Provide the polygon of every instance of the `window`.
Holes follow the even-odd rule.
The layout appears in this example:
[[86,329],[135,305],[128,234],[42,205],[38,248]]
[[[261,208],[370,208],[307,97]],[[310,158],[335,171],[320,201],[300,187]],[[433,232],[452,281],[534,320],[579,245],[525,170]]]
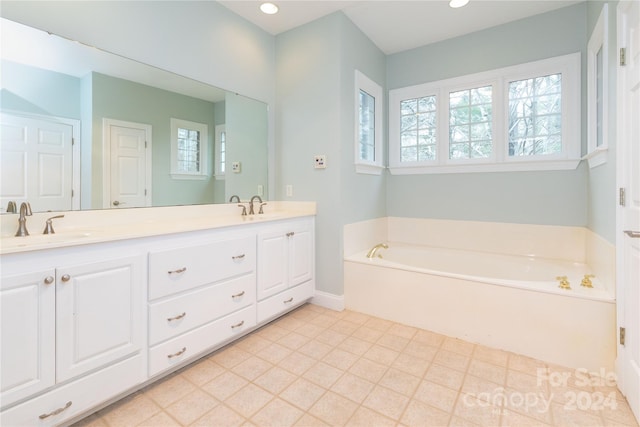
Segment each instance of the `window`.
[[355,139],[355,158],[356,172],[360,173],[375,174],[380,174],[384,168],[383,164],[382,147],[382,88],[377,84],[360,72],[356,70],[355,75],[355,86],[356,90],[355,111],[356,122]]
[[216,136],[215,141],[215,147],[216,151],[215,155],[215,159],[216,164],[215,169],[215,173],[216,179],[225,179],[226,161],[226,147],[227,149],[226,140],[226,127],[223,123],[223,125],[217,125],[215,128],[215,132]]
[[580,160],[580,53],[568,55],[519,65],[390,91],[389,96],[389,161],[390,171],[395,174],[566,169],[576,168]]
[[204,124],[171,118],[170,122],[171,132],[171,176],[175,179],[206,179],[207,175],[207,164],[208,126]]
[[588,150],[587,159],[591,168],[606,162],[608,146],[607,142],[608,124],[608,87],[608,5],[605,3],[588,44],[587,73],[587,82]]

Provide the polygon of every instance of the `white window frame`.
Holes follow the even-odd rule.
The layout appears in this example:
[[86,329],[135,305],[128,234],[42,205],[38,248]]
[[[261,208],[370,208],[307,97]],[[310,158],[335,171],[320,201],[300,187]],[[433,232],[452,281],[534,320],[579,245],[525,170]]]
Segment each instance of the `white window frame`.
[[226,168],[222,170],[220,161],[221,157],[221,135],[225,133],[225,160],[228,149],[228,142],[226,138],[226,124],[215,125],[215,157],[214,155],[215,163],[215,180],[225,180]]
[[[355,103],[354,114],[355,141],[354,160],[356,172],[364,174],[380,175],[385,168],[384,164],[383,147],[383,127],[382,122],[383,106],[382,87],[358,70],[355,70]],[[374,141],[374,159],[370,161],[360,159],[360,142],[359,137],[360,129],[359,110],[360,102],[359,98],[362,90],[374,98],[375,108]]]
[[[171,178],[179,180],[204,180],[208,178],[208,165],[209,161],[208,154],[208,125],[181,119],[171,118],[170,121],[171,148]],[[199,160],[200,170],[192,173],[181,171],[177,169],[178,162],[177,158],[178,148],[177,139],[178,141],[178,128],[183,128],[196,130],[200,132],[200,140],[201,142],[199,156]]]
[[[396,89],[389,91],[389,169],[392,174],[416,174],[552,170],[566,170],[575,169],[580,161],[581,140],[580,65],[580,52],[561,56],[449,79]],[[562,72],[562,152],[554,155],[526,156],[508,156],[508,88],[509,82]],[[449,159],[449,93],[465,89],[484,86],[493,85],[492,124],[493,148],[491,158],[477,159]],[[438,127],[436,134],[438,150],[435,161],[417,162],[400,162],[400,101],[429,95],[437,95],[438,105],[437,117]]]
[[[605,3],[589,40],[587,50],[587,134],[588,148],[587,155],[583,157],[588,160],[590,168],[606,163],[608,155],[608,75],[609,64],[608,57],[608,4]],[[602,144],[598,146],[597,142],[598,98],[598,70],[597,53],[601,50],[602,57],[602,91],[600,99],[602,112],[601,122],[602,134]]]

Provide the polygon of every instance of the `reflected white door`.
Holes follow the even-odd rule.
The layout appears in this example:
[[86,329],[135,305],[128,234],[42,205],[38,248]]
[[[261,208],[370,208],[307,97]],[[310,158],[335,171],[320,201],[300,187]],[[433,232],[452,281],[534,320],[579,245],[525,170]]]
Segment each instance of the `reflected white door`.
[[151,126],[142,124],[105,119],[106,138],[108,147],[108,165],[104,165],[109,178],[104,181],[108,186],[104,194],[109,196],[104,203],[106,208],[123,208],[151,206],[151,170],[150,155]]
[[73,142],[74,128],[70,120],[58,120],[54,118],[46,118],[26,117],[2,113],[0,117],[0,145],[1,149],[0,166],[0,204],[4,212],[9,201],[14,201],[19,206],[22,201],[29,201],[34,211],[56,211],[72,209],[73,169]]
[[625,189],[625,202],[619,204],[617,222],[618,289],[618,325],[625,328],[625,344],[618,347],[618,377],[620,389],[626,397],[637,419],[640,419],[640,119],[640,3],[636,1],[619,2],[618,9],[618,45],[625,48],[626,65],[619,67],[618,78],[618,159],[618,174],[619,186]]

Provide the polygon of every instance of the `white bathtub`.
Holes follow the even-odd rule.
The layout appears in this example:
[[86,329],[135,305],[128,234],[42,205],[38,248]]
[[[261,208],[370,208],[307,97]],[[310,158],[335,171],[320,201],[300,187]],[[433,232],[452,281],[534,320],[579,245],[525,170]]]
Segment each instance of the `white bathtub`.
[[[587,264],[529,256],[495,254],[483,252],[412,245],[391,242],[388,249],[379,249],[382,258],[367,259],[365,250],[347,257],[344,264],[345,307],[351,309],[477,343],[518,353],[568,367],[613,370],[616,353],[615,330],[615,299],[597,277],[592,279],[594,288],[581,287],[580,283],[585,274],[593,273]],[[567,276],[572,289],[566,290],[558,287],[557,276]]]

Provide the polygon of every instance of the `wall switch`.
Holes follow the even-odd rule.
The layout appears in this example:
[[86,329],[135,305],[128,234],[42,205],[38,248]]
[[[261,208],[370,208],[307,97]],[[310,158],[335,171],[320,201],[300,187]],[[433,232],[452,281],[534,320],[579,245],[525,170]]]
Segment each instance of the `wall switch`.
[[232,168],[232,172],[235,173],[240,173],[241,171],[241,163],[239,162],[232,162],[231,164]]
[[314,168],[317,169],[322,169],[326,168],[326,155],[315,155],[314,158]]
[[289,197],[293,197],[293,186],[291,185],[286,185],[286,196]]

